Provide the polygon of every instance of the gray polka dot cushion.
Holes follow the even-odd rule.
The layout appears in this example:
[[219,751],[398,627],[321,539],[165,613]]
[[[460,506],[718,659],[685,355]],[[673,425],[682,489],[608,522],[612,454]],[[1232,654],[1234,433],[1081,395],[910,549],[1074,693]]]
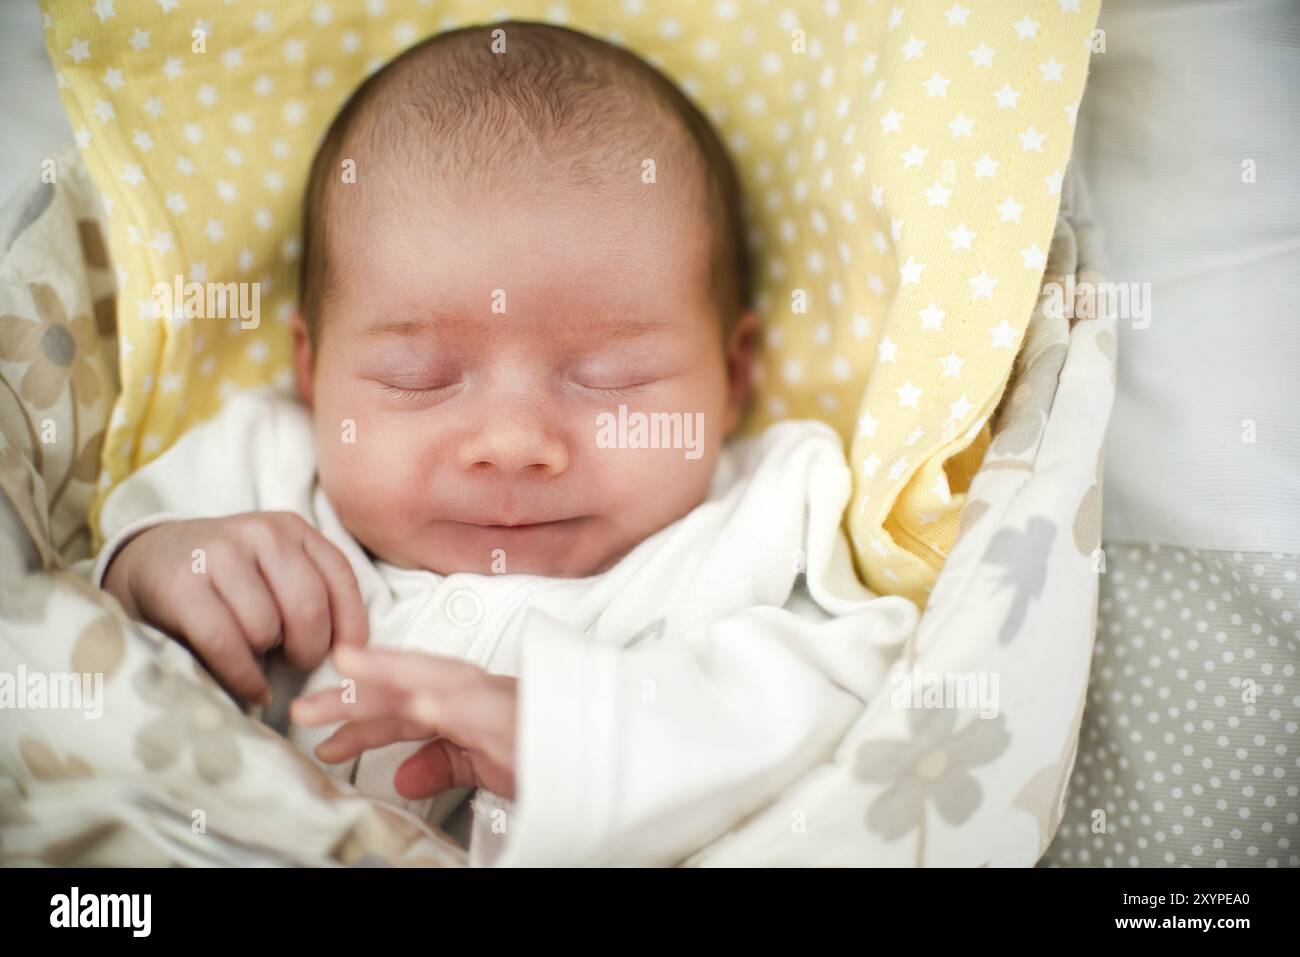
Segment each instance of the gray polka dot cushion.
[[1300,556],[1106,543],[1097,638],[1079,749],[1058,834],[1041,863],[1046,866],[1300,867],[1300,750],[1297,746],[1297,724],[1300,720],[1300,683],[1296,677],[1300,603]]

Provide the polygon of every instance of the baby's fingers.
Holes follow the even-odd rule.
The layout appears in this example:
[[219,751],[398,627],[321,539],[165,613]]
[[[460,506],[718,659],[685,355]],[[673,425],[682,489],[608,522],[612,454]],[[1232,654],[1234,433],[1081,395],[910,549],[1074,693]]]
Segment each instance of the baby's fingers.
[[342,644],[364,647],[368,639],[368,616],[355,574],[347,559],[339,549],[316,531],[309,529],[303,543],[305,552],[318,569],[327,589],[332,627],[331,645],[336,646]]
[[485,675],[483,669],[458,659],[416,651],[370,647],[363,649],[347,647],[335,650],[334,659],[340,671],[360,681],[371,683],[393,694],[450,693],[472,687]]
[[337,763],[353,758],[365,751],[402,741],[421,740],[428,737],[427,733],[411,725],[400,716],[384,716],[360,721],[349,721],[338,729],[316,748],[316,756],[327,763]]
[[365,716],[360,715],[352,687],[346,686],[325,689],[296,699],[290,704],[290,717],[294,723],[308,727],[334,723],[339,721],[360,719]]
[[322,575],[300,542],[277,542],[275,548],[258,550],[258,565],[276,600],[284,630],[284,653],[286,661],[295,668],[306,670],[319,665],[328,653],[332,628],[330,599]]
[[358,682],[358,695],[364,687],[367,694],[385,699],[390,712],[399,713],[428,730],[429,734],[438,733],[468,747],[480,747],[495,754],[512,750],[516,695],[516,679],[493,675],[474,665],[454,659],[424,653],[374,648],[361,649],[340,648],[333,655],[339,670]]
[[402,763],[395,773],[394,787],[398,794],[409,800],[423,799],[454,788],[478,786],[478,780],[472,760],[465,750],[446,738],[439,738],[426,744]]
[[274,647],[280,639],[282,631],[281,617],[274,598],[255,561],[251,557],[236,549],[213,545],[210,550],[208,574],[216,592],[238,623],[249,645],[258,653],[265,653]]
[[347,676],[342,684],[294,699],[290,707],[290,717],[295,723],[305,726],[318,726],[343,721],[359,721],[382,717],[399,716],[413,717],[414,713],[402,692],[394,691],[386,685],[365,679],[360,680]]
[[235,694],[249,701],[263,701],[270,693],[270,688],[235,617],[214,590],[204,587],[186,595],[185,618],[176,629],[210,670]]

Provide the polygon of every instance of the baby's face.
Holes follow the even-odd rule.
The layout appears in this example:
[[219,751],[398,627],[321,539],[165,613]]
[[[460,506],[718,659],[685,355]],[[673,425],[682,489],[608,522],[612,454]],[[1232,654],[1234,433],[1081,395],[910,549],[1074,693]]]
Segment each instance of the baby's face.
[[[343,525],[364,545],[388,563],[447,574],[460,571],[582,576],[606,569],[646,537],[683,515],[705,498],[725,434],[735,425],[748,386],[740,332],[725,343],[708,273],[709,233],[663,195],[615,202],[592,191],[531,189],[514,196],[476,194],[446,201],[436,209],[410,204],[360,217],[362,225],[337,228],[331,239],[333,296],[326,307],[314,357],[299,324],[296,349],[300,390],[314,413],[320,480]],[[685,429],[676,448],[607,447],[635,442],[636,413],[678,413]],[[627,443],[620,441],[618,406],[626,406]]]

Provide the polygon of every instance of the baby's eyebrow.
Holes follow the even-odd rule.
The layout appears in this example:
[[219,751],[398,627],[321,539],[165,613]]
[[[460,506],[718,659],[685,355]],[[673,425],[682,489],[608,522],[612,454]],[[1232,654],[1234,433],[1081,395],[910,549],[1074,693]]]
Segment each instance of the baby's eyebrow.
[[667,320],[655,318],[643,318],[613,317],[593,315],[575,317],[574,323],[585,335],[603,335],[613,338],[632,338],[642,335],[668,329],[673,325]]
[[[668,320],[659,318],[634,318],[590,312],[566,317],[564,321],[571,331],[589,337],[632,338],[671,328],[673,324]],[[470,329],[479,324],[500,319],[495,316],[473,316],[442,313],[432,313],[420,318],[398,318],[384,319],[366,326],[361,333],[367,337],[400,336],[412,336],[432,333],[444,328],[449,331]]]
[[429,333],[452,322],[452,317],[435,314],[419,318],[387,318],[367,325],[360,332],[367,337],[400,336],[411,336]]

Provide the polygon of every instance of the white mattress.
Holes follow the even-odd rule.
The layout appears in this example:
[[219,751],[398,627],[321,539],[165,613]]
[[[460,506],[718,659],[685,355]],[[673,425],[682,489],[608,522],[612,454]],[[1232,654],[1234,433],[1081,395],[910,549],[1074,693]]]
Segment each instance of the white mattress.
[[22,183],[40,175],[40,161],[54,156],[73,145],[73,136],[56,90],[54,73],[44,47],[41,14],[35,0],[0,0],[0,143],[0,204]]
[[[1106,53],[1095,56],[1076,134],[1076,160],[1087,178],[1105,236],[1113,279],[1151,283],[1151,326],[1143,330],[1121,321],[1118,392],[1106,450],[1104,538],[1119,541],[1151,541],[1197,548],[1300,553],[1300,224],[1300,4],[1292,0],[1240,0],[1229,2],[1127,0],[1103,4],[1100,25],[1106,35]],[[1256,183],[1242,183],[1242,162],[1249,159],[1256,164]],[[1243,441],[1252,421],[1255,442]]]

